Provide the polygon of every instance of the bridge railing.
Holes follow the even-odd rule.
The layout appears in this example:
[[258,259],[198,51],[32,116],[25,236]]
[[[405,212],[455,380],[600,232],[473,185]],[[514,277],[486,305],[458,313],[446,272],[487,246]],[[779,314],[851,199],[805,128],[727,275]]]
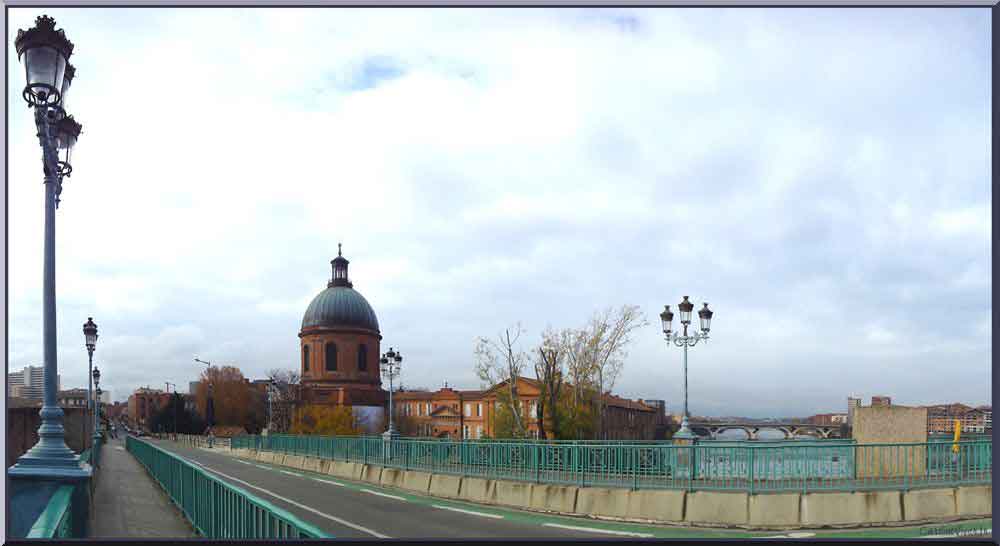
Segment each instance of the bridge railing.
[[347,437],[279,435],[259,436],[234,436],[231,447],[280,452],[395,468],[465,476],[583,486],[625,487],[638,489],[730,490],[756,492],[902,489],[984,483],[991,483],[992,442],[979,440],[955,443],[938,441],[904,444],[857,444],[852,441],[734,442],[712,441],[686,446],[666,442],[635,444],[586,444],[530,442],[462,442],[401,438],[390,443],[377,436]]
[[173,454],[132,436],[126,436],[126,447],[149,472],[202,536],[208,538],[246,539],[277,538],[331,538],[327,534],[280,508],[240,488],[224,482]]

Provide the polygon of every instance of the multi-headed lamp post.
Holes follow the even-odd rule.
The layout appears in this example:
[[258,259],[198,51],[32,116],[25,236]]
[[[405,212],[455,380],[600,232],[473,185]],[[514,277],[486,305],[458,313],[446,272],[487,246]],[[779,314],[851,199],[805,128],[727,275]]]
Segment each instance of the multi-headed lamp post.
[[[96,348],[96,342],[98,338],[98,329],[96,323],[94,323],[92,317],[88,317],[88,321],[83,326],[83,330],[85,337],[85,345],[88,352],[88,394],[87,411],[93,412],[92,378],[93,366],[93,354]],[[86,427],[82,427],[84,431]]]
[[9,474],[12,478],[27,477],[42,477],[64,479],[78,479],[90,476],[90,469],[81,465],[79,457],[66,446],[62,412],[57,403],[57,359],[55,285],[55,211],[58,206],[64,178],[71,176],[70,155],[82,128],[66,111],[66,96],[76,71],[68,62],[74,48],[62,29],[56,30],[54,20],[44,14],[36,19],[35,26],[28,30],[19,30],[15,42],[15,49],[25,68],[26,84],[21,95],[30,108],[34,108],[37,134],[42,149],[45,193],[43,280],[43,329],[44,397],[37,443],[10,468]]
[[393,379],[399,375],[402,358],[401,353],[395,352],[391,346],[387,353],[383,354],[380,360],[380,367],[382,375],[389,377],[389,400],[388,409],[389,417],[387,430],[383,434],[383,438],[390,439],[396,437],[398,433],[395,428],[394,424],[393,405],[392,397],[393,389]]
[[678,306],[680,314],[680,319],[683,329],[681,335],[675,332],[671,335],[673,315],[668,304],[660,315],[663,331],[668,342],[672,342],[676,345],[683,348],[684,360],[684,404],[682,421],[680,429],[673,437],[681,439],[690,439],[694,437],[689,427],[688,418],[688,385],[687,376],[688,348],[693,347],[701,340],[708,340],[711,320],[713,315],[706,302],[698,313],[700,321],[701,331],[688,336],[688,327],[691,322],[691,316],[694,305],[688,300],[688,296],[684,296],[682,301]]

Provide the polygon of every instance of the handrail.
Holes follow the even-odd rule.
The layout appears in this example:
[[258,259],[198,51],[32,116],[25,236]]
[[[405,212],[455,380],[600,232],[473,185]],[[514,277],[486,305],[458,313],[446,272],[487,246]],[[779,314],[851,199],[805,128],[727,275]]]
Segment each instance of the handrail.
[[754,492],[815,491],[906,490],[916,488],[992,483],[992,442],[982,440],[860,444],[850,441],[739,443],[696,442],[692,445],[677,445],[670,442],[646,443],[560,444],[539,441],[499,442],[452,441],[399,438],[389,442],[381,437],[343,437],[280,435],[263,436],[240,435],[232,439],[232,448],[270,451],[395,468],[476,477],[568,485],[649,489],[723,490]]
[[42,512],[29,531],[26,538],[70,538],[72,534],[71,526],[72,520],[72,500],[74,485],[63,485],[57,489]]
[[201,535],[208,538],[241,538],[248,539],[271,538],[333,538],[316,527],[303,521],[292,514],[238,487],[221,480],[181,458],[156,446],[130,435],[126,439],[126,449],[133,454],[167,493]]

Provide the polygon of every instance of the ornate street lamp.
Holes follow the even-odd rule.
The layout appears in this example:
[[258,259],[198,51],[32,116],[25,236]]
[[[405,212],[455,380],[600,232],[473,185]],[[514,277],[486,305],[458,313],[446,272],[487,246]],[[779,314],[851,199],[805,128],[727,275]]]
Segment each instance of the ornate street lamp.
[[[64,413],[57,403],[57,358],[55,278],[55,214],[64,174],[60,173],[55,124],[66,116],[63,106],[69,86],[65,76],[74,45],[67,39],[63,30],[56,30],[54,19],[44,15],[36,19],[35,26],[27,30],[19,30],[15,42],[15,47],[19,60],[24,63],[26,84],[21,95],[29,107],[34,108],[37,134],[43,153],[43,169],[45,185],[45,203],[43,257],[43,327],[44,397],[37,443],[10,468],[8,474],[14,479],[27,478],[69,480],[88,478],[92,472],[66,444],[63,423]],[[79,134],[79,129],[67,123],[64,140],[67,153]]]
[[83,326],[83,330],[85,337],[85,345],[88,352],[88,400],[86,410],[88,412],[93,412],[93,407],[92,403],[93,397],[92,392],[93,354],[96,348],[96,344],[98,337],[98,327],[93,321],[92,317],[88,317],[88,321]]
[[[94,422],[93,435],[91,449],[92,459],[94,462],[95,466],[100,466],[99,458],[101,438],[99,431],[99,422],[98,418],[99,408],[99,400],[95,399],[93,402],[94,410]],[[99,370],[96,366],[93,368],[92,375],[95,395],[100,391],[99,386],[100,377],[101,375]]]
[[393,403],[392,399],[393,387],[393,378],[399,375],[402,359],[401,353],[397,353],[391,347],[387,353],[383,354],[380,360],[380,367],[381,373],[389,378],[389,403],[388,407],[389,417],[388,429],[383,434],[383,438],[387,440],[393,439],[399,435],[394,426]]
[[684,349],[684,406],[681,427],[674,437],[681,439],[693,439],[694,435],[689,428],[688,417],[688,385],[687,376],[688,348],[693,347],[701,340],[707,341],[713,312],[708,308],[708,304],[704,302],[704,307],[698,313],[700,321],[701,331],[688,336],[688,327],[691,322],[691,317],[694,305],[688,300],[688,296],[684,296],[682,301],[678,306],[682,328],[681,334],[672,331],[672,322],[674,315],[668,304],[660,315],[663,332],[666,340]]

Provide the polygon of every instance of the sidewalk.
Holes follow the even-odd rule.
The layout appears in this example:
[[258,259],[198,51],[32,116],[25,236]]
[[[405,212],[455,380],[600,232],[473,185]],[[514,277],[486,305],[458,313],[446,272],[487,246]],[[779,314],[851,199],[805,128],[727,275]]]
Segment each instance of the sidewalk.
[[125,450],[123,435],[119,435],[118,439],[110,439],[101,452],[101,465],[95,496],[96,516],[90,538],[167,537],[182,538],[197,537],[196,533],[181,512],[139,462]]

